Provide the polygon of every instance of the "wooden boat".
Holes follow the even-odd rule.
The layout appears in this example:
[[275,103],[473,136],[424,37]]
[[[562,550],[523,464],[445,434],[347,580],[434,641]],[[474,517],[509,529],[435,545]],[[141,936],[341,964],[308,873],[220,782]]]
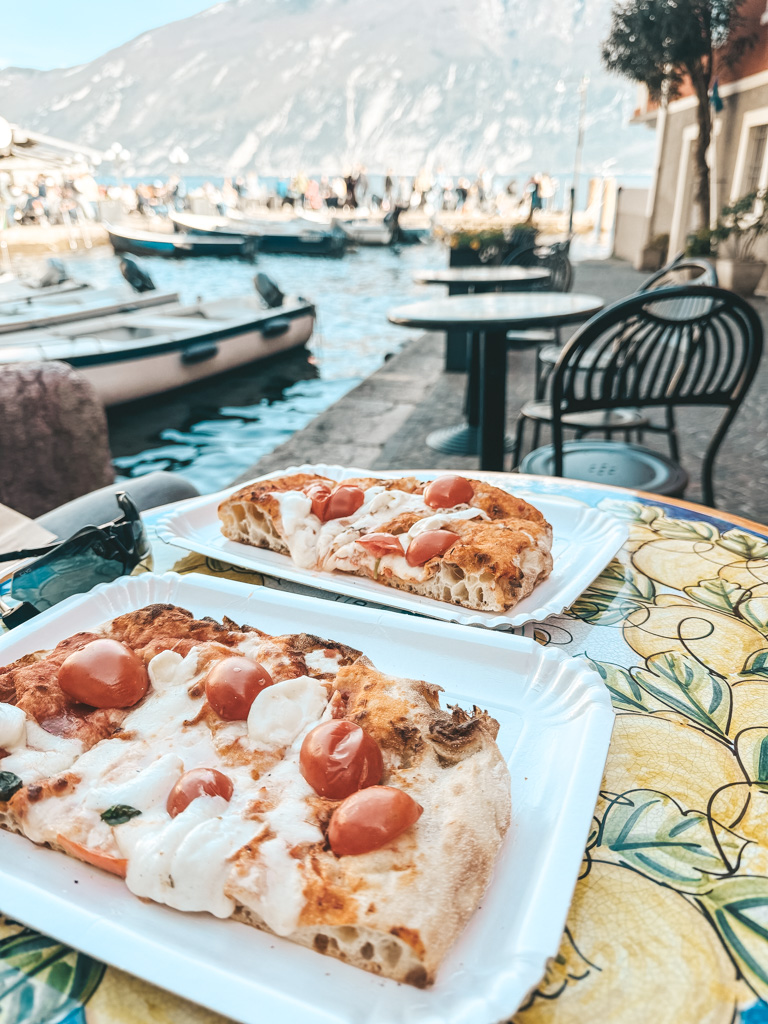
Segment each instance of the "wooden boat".
[[374,219],[370,218],[350,219],[334,218],[332,224],[345,234],[349,240],[358,245],[369,246],[388,246],[393,244],[396,226],[391,223],[386,223],[385,219]]
[[397,207],[382,218],[368,217],[362,218],[334,218],[331,222],[356,244],[367,246],[383,246],[413,244],[426,241],[430,233],[430,227],[405,227],[399,222],[404,209]]
[[41,330],[4,334],[0,339],[0,364],[47,360],[61,360],[73,366],[92,384],[106,407],[161,393],[303,346],[312,334],[315,316],[314,306],[303,298],[286,299],[281,307],[266,309],[256,295],[223,299],[191,306],[169,305],[151,313],[140,311]]
[[126,252],[142,256],[158,256],[170,258],[182,258],[207,256],[220,258],[235,257],[246,259],[254,259],[257,246],[254,239],[240,234],[228,233],[224,235],[202,235],[172,232],[153,232],[138,230],[131,227],[109,225],[105,224],[112,245],[116,253]]
[[43,286],[30,282],[25,281],[11,274],[4,274],[0,280],[0,306],[10,303],[15,303],[29,298],[34,299],[43,296],[62,295],[89,289],[87,283],[69,279],[55,285]]
[[85,288],[64,293],[47,289],[36,291],[25,298],[0,304],[0,334],[40,328],[45,328],[60,324],[165,305],[178,302],[179,295],[174,292],[160,292],[153,290],[139,294],[124,287],[108,289]]
[[217,238],[227,238],[236,233],[256,240],[259,253],[340,257],[345,253],[348,240],[343,232],[300,218],[295,218],[289,221],[263,221],[226,217],[218,217],[172,212],[168,214],[177,231],[186,232],[190,235]]

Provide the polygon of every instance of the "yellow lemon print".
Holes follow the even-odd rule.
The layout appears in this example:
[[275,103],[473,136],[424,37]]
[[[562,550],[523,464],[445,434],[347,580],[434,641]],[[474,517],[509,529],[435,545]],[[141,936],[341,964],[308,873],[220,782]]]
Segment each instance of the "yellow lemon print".
[[683,896],[628,869],[594,862],[587,877],[578,884],[568,919],[569,936],[561,948],[561,957],[573,959],[574,946],[580,955],[557,992],[546,992],[547,998],[534,995],[528,1007],[514,1016],[515,1024],[584,1024],[595,1021],[649,1024],[731,1024],[737,1000],[744,996],[734,969],[713,928]]
[[705,812],[713,793],[725,784],[746,781],[735,755],[728,746],[699,730],[662,717],[637,714],[622,714],[617,717],[605,769],[602,789],[608,793],[619,794],[635,789],[656,790],[671,797],[685,807]]
[[676,604],[674,595],[666,595],[666,600],[659,606],[646,606],[629,614],[624,625],[624,638],[631,648],[643,658],[670,651],[691,655],[712,670],[727,678],[738,676],[742,671],[750,655],[766,647],[766,637],[755,628],[731,615],[683,600]]

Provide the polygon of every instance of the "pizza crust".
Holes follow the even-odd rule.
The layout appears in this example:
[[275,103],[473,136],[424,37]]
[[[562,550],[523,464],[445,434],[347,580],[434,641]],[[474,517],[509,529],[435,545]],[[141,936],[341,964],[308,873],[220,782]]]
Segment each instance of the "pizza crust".
[[[358,650],[305,633],[272,638],[255,627],[195,619],[186,610],[156,604],[106,623],[100,634],[122,639],[148,661],[170,649],[196,659],[197,675],[182,682],[183,697],[199,709],[196,717],[183,719],[184,751],[202,742],[219,750],[218,768],[246,782],[253,837],[232,856],[222,894],[233,901],[232,918],[272,932],[253,895],[265,877],[262,847],[273,835],[259,803],[273,766],[297,756],[297,749],[264,752],[219,739],[233,724],[220,722],[207,705],[201,680],[216,660],[236,653],[269,658],[272,671],[286,680],[309,672],[328,689],[327,715],[358,723],[379,743],[385,768],[382,784],[404,790],[425,808],[417,823],[381,849],[363,855],[338,857],[330,849],[324,834],[337,803],[309,793],[302,816],[317,826],[317,840],[299,842],[288,851],[300,882],[300,899],[292,928],[279,933],[297,943],[379,975],[418,986],[431,984],[439,965],[476,908],[490,880],[495,860],[510,822],[510,784],[507,766],[495,742],[498,724],[481,709],[441,708],[439,685],[381,674]],[[40,821],[76,822],[86,797],[103,781],[78,772],[78,758],[68,771],[23,787],[6,803],[0,802],[0,826],[64,852],[54,828],[41,830]],[[50,668],[61,662],[61,645],[53,652],[40,652],[0,671],[11,704],[34,688],[34,673],[53,689],[58,687]],[[131,732],[131,708],[114,731],[113,723],[101,723],[101,737],[83,715],[80,734],[86,751],[120,744],[120,757],[111,761],[116,779],[140,738]],[[118,827],[109,829],[95,814],[67,837],[113,856],[125,855]],[[168,740],[155,754],[160,760],[172,743]],[[137,709],[154,699],[152,688]]]

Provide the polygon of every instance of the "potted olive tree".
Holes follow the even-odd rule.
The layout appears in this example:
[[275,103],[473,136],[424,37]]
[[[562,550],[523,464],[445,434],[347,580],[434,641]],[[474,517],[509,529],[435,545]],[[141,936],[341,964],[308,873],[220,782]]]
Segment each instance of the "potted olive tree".
[[723,208],[716,227],[711,232],[712,246],[716,256],[716,268],[720,285],[746,296],[752,295],[766,269],[767,263],[754,255],[757,241],[768,232],[768,189],[750,192]]

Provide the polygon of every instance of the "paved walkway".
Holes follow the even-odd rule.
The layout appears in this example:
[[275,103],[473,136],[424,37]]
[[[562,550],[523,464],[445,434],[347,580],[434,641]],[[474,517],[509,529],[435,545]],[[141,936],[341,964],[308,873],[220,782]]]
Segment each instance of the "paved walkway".
[[[444,456],[426,447],[425,438],[430,431],[461,420],[465,375],[443,372],[444,341],[441,335],[428,334],[414,339],[377,371],[309,425],[251,468],[242,479],[305,462],[325,462],[370,469],[415,468],[451,468],[469,472],[479,466],[476,457]],[[768,521],[768,355],[720,451],[715,470],[715,486],[718,508],[764,523]],[[636,272],[624,262],[612,261],[583,262],[575,266],[574,290],[597,294],[612,302],[634,291],[646,275]],[[713,428],[713,410],[687,410],[679,416],[682,461],[692,477],[686,498],[701,501],[699,478],[701,459]],[[533,385],[533,352],[509,356],[508,411],[510,428],[522,404],[531,397]],[[667,451],[663,436],[646,435],[645,444],[661,451]],[[768,332],[768,302],[756,298],[755,305]]]

